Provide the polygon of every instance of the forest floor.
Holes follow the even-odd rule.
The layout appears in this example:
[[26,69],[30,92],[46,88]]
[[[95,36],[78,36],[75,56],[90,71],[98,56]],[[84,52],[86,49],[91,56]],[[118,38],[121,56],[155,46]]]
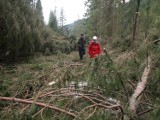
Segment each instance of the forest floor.
[[[48,56],[44,56],[40,54],[38,54],[22,62],[13,64],[1,64],[0,67],[0,84],[1,82],[0,89],[0,95],[3,96],[8,96],[21,97],[26,98],[24,97],[25,95],[27,99],[30,96],[28,92],[30,92],[33,96],[36,91],[40,89],[49,88],[57,82],[67,82],[66,77],[69,71],[72,76],[72,80],[73,79],[81,81],[87,81],[83,78],[89,74],[89,69],[93,68],[88,66],[95,60],[89,58],[89,55],[85,55],[83,60],[79,60],[79,59],[78,51],[73,52],[69,53],[71,54],[61,54]],[[130,52],[125,52],[121,54],[117,54],[119,53],[115,51],[110,51],[109,53],[112,57],[114,59],[114,63],[118,66],[121,66],[126,59],[130,59],[131,57],[134,53]],[[104,56],[104,53],[102,53],[102,56]]]
[[78,51],[67,54],[61,54],[48,56],[44,56],[40,54],[35,55],[24,61],[19,63],[11,64],[1,64],[0,67],[0,84],[1,82],[0,89],[0,96],[10,96],[27,98],[33,96],[34,96],[35,93],[41,89],[45,89],[50,88],[57,82],[65,82],[65,78],[69,70],[73,76],[73,78],[81,77],[81,73],[82,74],[85,72],[87,75],[87,67],[89,63],[89,57],[87,54],[82,61],[80,60],[79,59]]
[[[63,91],[70,87],[74,87],[70,85],[77,83],[82,85],[87,86],[88,81],[94,73],[95,65],[95,59],[90,59],[88,54],[85,55],[83,60],[79,60],[78,51],[74,51],[69,54],[60,54],[48,56],[44,56],[40,54],[38,54],[27,59],[25,61],[13,64],[0,64],[0,97],[8,97],[19,98],[25,100],[30,100],[34,101],[37,100],[49,104],[50,104],[52,100],[52,104],[60,106],[60,108],[64,108],[68,103],[69,100],[70,105],[68,105],[73,107],[76,103],[72,102],[75,98],[71,99],[69,96],[74,94],[70,91]],[[119,53],[119,51],[110,49],[108,53],[113,62],[108,71],[107,64],[108,60],[104,58],[107,57],[105,53],[103,53],[98,57],[98,61],[100,66],[96,74],[96,81],[91,80],[91,84],[94,82],[99,83],[96,87],[91,89],[87,88],[87,91],[83,91],[81,88],[75,89],[81,92],[86,92],[86,95],[91,95],[90,93],[94,94],[94,96],[98,95],[97,98],[99,98],[99,88],[98,90],[98,94],[94,92],[94,89],[97,90],[97,87],[102,84],[102,86],[107,86],[107,83],[99,82],[99,80],[104,78],[106,74],[110,74],[114,76],[116,77],[117,73],[115,70],[118,69],[122,70],[121,67],[127,71],[128,67],[127,65],[125,69],[126,60],[129,64],[129,61],[134,58],[135,53],[132,51],[127,51]],[[26,114],[25,112],[29,106],[24,105],[18,106],[20,107],[14,106],[18,103],[6,105],[0,101],[0,105],[5,107],[0,108],[4,112],[0,112],[0,115],[4,115],[1,118],[5,119],[14,115],[15,114],[23,113],[22,120]],[[78,115],[84,113],[87,108],[83,108],[83,106],[86,106],[85,102],[76,100],[77,104],[81,105],[81,109],[77,110],[77,106],[75,109],[78,111]],[[97,102],[94,97],[88,96],[84,96],[85,99],[88,99],[88,101],[92,101],[93,103]],[[111,101],[108,101],[109,105],[117,107],[117,101],[112,99]],[[43,109],[39,110],[38,110],[31,114],[32,117],[40,113],[38,111],[43,111]],[[58,97],[64,94],[70,98],[65,99],[65,100]],[[121,96],[120,94],[122,100],[126,99],[126,96]],[[15,110],[16,108],[17,113],[11,112],[11,110]],[[105,96],[105,101],[107,101],[109,96]],[[104,100],[104,96],[102,94],[102,98],[101,103]],[[29,113],[33,106],[30,106],[30,109],[28,109]],[[132,81],[132,84],[136,85],[137,84]],[[79,93],[80,97],[84,93]],[[61,114],[57,115],[55,115],[61,117]],[[58,99],[62,102],[58,102],[57,100]],[[67,114],[69,114],[65,111],[62,111]],[[109,95],[111,93],[104,93]],[[120,115],[123,115],[123,110],[122,112]],[[118,106],[118,109],[122,107]],[[97,112],[97,118],[99,115]],[[115,67],[111,66],[114,64]],[[52,118],[54,115],[51,114]],[[100,71],[100,76],[98,75]],[[73,93],[77,95],[78,93]],[[88,115],[90,113],[85,113]],[[111,72],[109,73],[108,72],[111,70]],[[124,105],[124,107],[128,105]],[[106,102],[103,103],[106,104]]]

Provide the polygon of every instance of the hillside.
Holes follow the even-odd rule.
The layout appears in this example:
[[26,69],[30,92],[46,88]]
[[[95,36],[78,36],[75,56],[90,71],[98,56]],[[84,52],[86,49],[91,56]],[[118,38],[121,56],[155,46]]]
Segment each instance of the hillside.
[[[85,19],[75,21],[73,24],[64,26],[64,16],[61,17],[61,24],[59,25],[57,20],[56,11],[51,11],[48,25],[44,25],[44,20],[42,12],[41,0],[21,0],[17,1],[9,0],[1,0],[0,3],[0,65],[0,119],[5,120],[82,120],[159,120],[160,118],[160,68],[160,46],[159,41],[160,23],[160,19],[159,7],[160,1],[140,0],[131,0],[126,2],[126,0],[87,0],[85,4],[87,8]],[[96,36],[101,45],[102,52],[98,57],[90,58],[87,50],[88,44],[85,45],[86,49],[86,53],[83,60],[79,60],[79,56],[77,46],[77,41],[83,32],[88,43],[91,37]]]
[[85,22],[86,24],[85,19],[80,19],[82,20],[78,20],[76,21],[71,24],[65,25],[64,28],[66,30],[65,34],[68,35],[67,33],[68,31],[69,35],[73,35],[78,39],[79,38],[81,33],[86,33],[86,29]]
[[[79,60],[78,52],[73,52],[69,55],[63,54],[59,54],[55,56],[47,56],[37,55],[21,63],[8,65],[6,64],[1,64],[0,80],[1,84],[1,92],[0,103],[2,107],[1,110],[1,119],[39,119],[49,119],[53,118],[64,119],[70,119],[76,117],[83,119],[88,118],[92,120],[101,119],[103,120],[107,115],[109,119],[135,119],[138,117],[133,115],[129,112],[131,105],[136,107],[139,116],[143,119],[157,119],[159,99],[158,95],[159,93],[158,87],[159,73],[156,68],[159,64],[159,60],[155,56],[160,53],[154,53],[150,56],[151,60],[143,59],[141,54],[146,52],[139,47],[137,52],[131,51],[121,52],[118,50],[107,48],[108,53],[105,50],[96,63],[94,59],[90,59],[87,53],[83,61]],[[139,88],[144,92],[139,94],[135,92],[141,98],[134,100],[132,95],[138,85],[142,86]],[[147,49],[151,52],[155,51],[157,48]],[[144,75],[145,69],[148,69],[148,74]],[[130,106],[131,98],[134,101]],[[143,78],[147,83],[143,84]],[[52,110],[57,111],[53,114]],[[146,68],[148,64],[150,67]],[[156,82],[150,82],[154,80]],[[139,85],[141,81],[142,85]],[[22,87],[15,87],[20,86]]]

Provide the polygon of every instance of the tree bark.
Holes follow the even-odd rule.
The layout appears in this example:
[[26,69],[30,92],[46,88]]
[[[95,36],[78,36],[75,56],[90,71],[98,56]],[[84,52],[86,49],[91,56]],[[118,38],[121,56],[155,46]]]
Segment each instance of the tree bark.
[[28,104],[34,104],[38,106],[49,108],[54,110],[58,112],[64,113],[68,115],[73,118],[77,117],[76,116],[75,114],[67,111],[63,109],[58,108],[54,106],[39,102],[36,102],[34,101],[21,99],[9,97],[0,97],[0,101],[10,101],[23,103]]
[[137,28],[139,16],[139,12],[140,0],[137,0],[137,7],[135,16],[135,20],[133,32],[133,43],[135,41]]
[[141,80],[138,84],[131,98],[130,99],[130,105],[129,106],[131,111],[135,113],[136,112],[136,108],[138,104],[139,99],[146,86],[145,86],[147,82],[148,76],[150,72],[151,68],[151,60],[149,56],[148,59],[148,63],[144,70],[143,74],[142,75]]
[[149,22],[150,10],[150,0],[149,0],[146,10],[147,11],[146,22],[145,35],[145,40],[148,36],[148,32],[149,26]]

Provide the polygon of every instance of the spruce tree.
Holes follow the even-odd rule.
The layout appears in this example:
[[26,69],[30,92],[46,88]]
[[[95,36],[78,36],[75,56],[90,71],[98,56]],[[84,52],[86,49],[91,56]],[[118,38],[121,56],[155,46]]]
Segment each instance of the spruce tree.
[[38,15],[42,21],[43,20],[44,20],[42,9],[41,0],[38,0],[36,4],[36,8]]
[[[0,19],[0,26],[1,31],[0,38],[0,60],[10,60],[14,61],[18,59],[19,59],[19,57],[32,55],[35,52],[40,50],[40,46],[43,38],[42,30],[45,28],[44,23],[42,17],[43,16],[42,11],[41,1],[39,0],[37,2],[34,0],[26,1],[28,0],[11,1],[13,0],[5,0],[5,2],[3,1],[0,2],[0,12],[1,10]],[[36,5],[36,8],[32,7]]]
[[51,11],[50,12],[48,25],[53,31],[57,31],[58,33],[58,25],[57,18],[55,12]]
[[63,36],[64,32],[64,25],[66,21],[66,18],[65,17],[63,7],[60,12],[60,16],[59,20],[60,24],[60,32]]

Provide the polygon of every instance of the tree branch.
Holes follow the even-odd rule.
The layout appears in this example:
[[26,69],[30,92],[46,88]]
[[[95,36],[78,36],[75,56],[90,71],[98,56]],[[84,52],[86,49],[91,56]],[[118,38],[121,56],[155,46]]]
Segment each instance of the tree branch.
[[28,104],[34,104],[38,106],[49,108],[54,110],[58,112],[64,113],[68,115],[73,118],[77,117],[76,116],[75,114],[67,111],[63,109],[58,108],[52,105],[49,105],[44,103],[31,101],[32,100],[27,100],[15,98],[9,97],[0,97],[0,101],[10,101],[23,103]]

